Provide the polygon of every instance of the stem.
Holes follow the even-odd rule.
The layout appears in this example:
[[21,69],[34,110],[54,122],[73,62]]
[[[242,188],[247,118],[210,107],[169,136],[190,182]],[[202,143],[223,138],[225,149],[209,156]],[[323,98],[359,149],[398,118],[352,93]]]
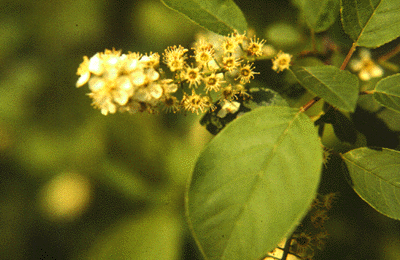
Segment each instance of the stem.
[[[213,105],[214,102],[213,101],[210,90],[209,92],[206,93],[206,94],[209,98],[212,105]],[[213,111],[216,109],[211,109]]]
[[306,111],[322,98],[318,97],[315,97],[303,106],[300,109],[301,112],[305,112]]
[[311,38],[312,50],[313,52],[317,52],[316,45],[315,31],[312,29],[311,30]]
[[353,43],[353,44],[341,66],[340,69],[343,70],[345,69],[352,55],[356,49],[356,45],[357,47],[356,43]]
[[386,54],[380,57],[378,60],[379,63],[387,61],[387,60],[396,55],[400,52],[400,44],[396,46],[393,50]]
[[253,57],[251,56],[246,56],[245,58],[244,56],[244,61],[252,62],[259,61],[267,60],[271,60],[272,59],[266,56]]
[[286,240],[285,245],[283,249],[283,254],[281,260],[286,260],[287,257],[289,253],[291,241],[291,236]]
[[364,91],[362,91],[358,94],[360,95],[363,95],[372,94],[376,91],[374,90],[368,90]]

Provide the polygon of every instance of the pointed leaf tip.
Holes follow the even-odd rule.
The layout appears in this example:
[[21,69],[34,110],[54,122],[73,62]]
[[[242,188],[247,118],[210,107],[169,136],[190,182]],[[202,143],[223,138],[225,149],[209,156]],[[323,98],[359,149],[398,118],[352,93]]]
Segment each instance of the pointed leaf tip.
[[247,22],[242,12],[233,0],[226,0],[222,1],[218,0],[161,0],[166,6],[182,14],[194,22],[208,30],[209,30],[221,35],[228,35],[236,30],[240,33],[244,33],[247,29]]

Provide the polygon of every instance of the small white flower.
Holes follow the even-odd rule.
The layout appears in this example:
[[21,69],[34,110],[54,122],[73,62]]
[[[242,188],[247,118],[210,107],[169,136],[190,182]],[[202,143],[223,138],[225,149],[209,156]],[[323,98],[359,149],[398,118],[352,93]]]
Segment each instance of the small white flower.
[[236,113],[239,109],[240,107],[240,103],[235,101],[230,101],[224,100],[224,104],[223,104],[221,109],[217,114],[218,117],[223,118],[229,113],[232,114]]
[[89,64],[88,68],[90,72],[98,76],[103,74],[104,70],[103,62],[102,58],[101,58],[99,53],[97,53],[89,60]]
[[383,69],[372,60],[370,51],[367,49],[362,49],[359,53],[360,59],[356,59],[352,60],[349,64],[349,66],[353,71],[358,72],[360,72],[358,74],[359,78],[363,81],[367,81],[373,78],[379,77],[383,76]]
[[80,76],[76,84],[76,88],[77,86],[78,88],[82,86],[88,82],[90,78],[91,75],[89,71],[87,72],[86,72],[81,75]]
[[131,72],[130,77],[131,79],[133,84],[136,86],[140,86],[144,85],[147,81],[147,76],[142,72],[144,71],[136,71],[132,73]]
[[162,88],[159,84],[155,83],[154,83],[149,86],[149,91],[152,97],[156,99],[158,99],[162,96],[163,92],[163,90]]
[[86,56],[83,57],[83,61],[80,65],[77,71],[77,75],[79,75],[80,76],[76,84],[77,89],[78,88],[82,86],[88,82],[90,78],[91,74],[88,67],[89,65],[89,58]]
[[92,77],[89,81],[89,89],[93,92],[98,92],[104,89],[106,85],[106,83],[102,78],[98,77]]
[[164,79],[160,81],[161,85],[162,89],[163,87],[163,92],[166,94],[175,93],[177,91],[178,87],[178,85],[174,83],[172,79]]
[[155,81],[159,79],[160,75],[158,72],[153,69],[150,69],[149,71],[148,69],[146,73],[150,81]]
[[290,64],[292,56],[293,55],[290,55],[281,51],[279,51],[279,52],[273,61],[273,65],[272,69],[278,72],[278,73],[286,69],[289,69]]

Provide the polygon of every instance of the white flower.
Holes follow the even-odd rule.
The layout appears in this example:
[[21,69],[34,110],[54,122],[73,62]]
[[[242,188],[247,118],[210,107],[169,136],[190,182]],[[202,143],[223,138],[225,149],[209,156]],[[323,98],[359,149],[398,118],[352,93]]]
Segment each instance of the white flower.
[[223,104],[221,109],[217,114],[218,117],[223,118],[229,113],[232,114],[236,113],[239,109],[240,107],[240,103],[235,101],[232,101],[224,100],[224,104]]
[[83,57],[84,60],[80,65],[78,69],[76,74],[80,76],[76,84],[77,89],[78,88],[82,86],[88,82],[90,78],[91,74],[88,67],[89,67],[89,58],[86,56]]
[[273,65],[272,69],[278,72],[278,73],[286,69],[289,69],[290,64],[292,56],[293,55],[290,55],[281,51],[279,51],[279,52],[273,61]]
[[367,81],[371,79],[372,78],[379,77],[383,76],[383,69],[372,60],[370,51],[367,49],[362,49],[359,54],[359,55],[361,59],[357,59],[353,60],[349,63],[349,67],[354,71],[359,73],[358,74],[359,78],[363,81]]
[[100,55],[100,53],[98,53],[91,58],[90,57],[89,63],[88,70],[92,73],[99,76],[103,74],[104,71],[103,60]]

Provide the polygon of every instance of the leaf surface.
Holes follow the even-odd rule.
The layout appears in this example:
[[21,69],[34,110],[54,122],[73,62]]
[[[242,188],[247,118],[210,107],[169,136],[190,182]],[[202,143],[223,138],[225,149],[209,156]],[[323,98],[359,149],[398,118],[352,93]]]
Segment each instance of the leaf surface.
[[340,0],[299,0],[299,6],[306,19],[309,26],[311,28],[316,32],[322,32],[328,29],[335,21],[339,13],[339,8]]
[[110,188],[113,189],[125,197],[132,200],[143,200],[152,199],[156,198],[154,191],[152,192],[151,188],[144,179],[140,178],[140,176],[137,172],[133,171],[120,163],[114,161],[109,159],[104,159],[101,164],[103,171],[99,175],[95,176],[102,182]]
[[219,260],[250,260],[259,259],[277,245],[283,238],[292,232],[307,212],[310,204],[315,196],[319,181],[322,161],[322,152],[316,129],[310,119],[305,115],[292,108],[277,106],[269,106],[255,109],[243,115],[226,126],[206,147],[197,161],[186,197],[186,208],[190,226],[199,247],[206,259]]
[[302,85],[311,92],[322,98],[330,104],[335,107],[347,112],[354,112],[358,97],[359,90],[357,77],[349,72],[341,70],[333,66],[296,67],[294,66],[291,70],[294,74],[300,83]]
[[376,150],[364,147],[347,152],[342,156],[348,168],[353,188],[357,192],[359,196],[379,212],[389,217],[400,220],[400,152],[393,150],[384,148],[381,150]]
[[391,41],[400,36],[400,4],[398,0],[341,0],[341,15],[343,27],[346,33],[355,41],[358,46],[362,46],[370,48],[378,47],[386,43]]
[[236,4],[231,0],[161,0],[166,6],[184,15],[192,21],[209,30],[222,35],[227,35],[236,30],[240,33],[244,33],[247,29],[247,22],[242,12]]
[[144,259],[171,260],[177,260],[181,259],[181,255],[180,251],[182,246],[181,241],[182,231],[183,227],[179,215],[174,214],[174,210],[168,209],[158,208],[152,211],[134,215],[118,221],[112,225],[110,229],[98,236],[93,245],[88,251],[85,257],[79,257],[79,259],[125,260],[129,259],[146,260]]
[[378,82],[375,88],[375,90],[373,96],[378,102],[384,106],[389,108],[398,112],[400,112],[400,74],[396,74],[391,76],[390,76],[383,79]]

